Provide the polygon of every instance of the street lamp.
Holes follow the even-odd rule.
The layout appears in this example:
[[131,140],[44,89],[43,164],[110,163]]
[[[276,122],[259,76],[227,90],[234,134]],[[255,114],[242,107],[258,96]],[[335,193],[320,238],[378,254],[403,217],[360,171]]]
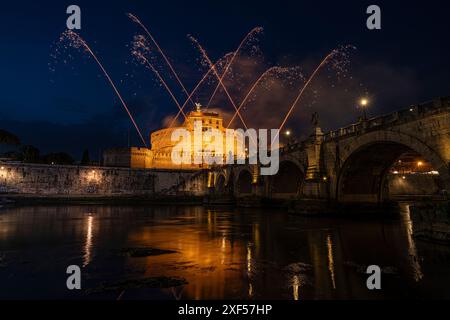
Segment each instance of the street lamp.
[[363,112],[363,119],[366,120],[367,118],[366,110],[369,104],[369,100],[366,98],[361,98],[359,102],[359,105]]
[[285,131],[284,135],[286,136],[288,146],[290,143],[291,145],[291,140],[292,132],[290,130],[286,130],[288,131]]

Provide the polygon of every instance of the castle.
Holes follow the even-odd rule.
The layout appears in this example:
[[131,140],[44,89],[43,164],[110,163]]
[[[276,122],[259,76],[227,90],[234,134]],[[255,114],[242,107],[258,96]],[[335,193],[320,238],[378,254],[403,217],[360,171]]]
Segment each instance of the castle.
[[[201,122],[203,132],[213,129],[220,131],[223,136],[223,141],[226,141],[226,129],[223,125],[223,118],[216,112],[202,110],[201,106],[197,103],[196,110],[188,113],[184,122],[181,126],[162,129],[151,134],[151,149],[147,148],[132,147],[126,148],[115,148],[107,150],[103,153],[103,158],[104,166],[113,167],[122,167],[138,169],[199,170],[209,167],[205,163],[199,164],[194,164],[194,161],[190,164],[175,165],[172,160],[172,152],[177,143],[172,141],[172,134],[179,129],[184,129],[192,133],[194,132],[194,123]],[[205,150],[208,143],[207,141],[202,141],[202,146],[194,145],[195,141],[192,141],[192,150]],[[238,152],[236,147],[233,147],[235,157]],[[194,153],[190,156],[194,157]],[[227,156],[222,154],[221,156]]]

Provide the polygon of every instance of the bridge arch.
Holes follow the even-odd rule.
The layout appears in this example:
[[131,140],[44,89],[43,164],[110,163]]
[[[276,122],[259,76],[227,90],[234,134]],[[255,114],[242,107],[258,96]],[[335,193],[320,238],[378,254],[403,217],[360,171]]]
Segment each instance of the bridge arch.
[[368,133],[354,139],[350,139],[341,150],[340,157],[340,163],[343,164],[338,174],[336,189],[336,200],[343,202],[367,202],[378,203],[387,200],[389,190],[386,190],[386,178],[389,171],[393,164],[404,154],[408,152],[414,152],[432,165],[433,169],[439,172],[439,180],[442,188],[448,190],[449,184],[449,173],[447,165],[440,155],[424,142],[410,135],[395,131],[378,131]]
[[236,175],[236,192],[239,196],[252,194],[253,190],[253,178],[252,174],[250,170],[245,168],[238,171]]
[[300,195],[305,176],[303,168],[298,161],[293,161],[292,159],[284,158],[280,163],[280,165],[278,173],[270,178],[270,186],[271,194],[273,198],[281,198],[292,197]]

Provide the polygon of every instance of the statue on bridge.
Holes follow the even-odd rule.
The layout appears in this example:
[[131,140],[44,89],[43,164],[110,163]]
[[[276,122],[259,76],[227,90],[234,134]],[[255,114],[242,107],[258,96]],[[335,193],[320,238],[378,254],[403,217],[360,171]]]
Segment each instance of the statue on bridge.
[[318,112],[315,112],[312,114],[311,123],[316,129],[318,127],[319,123],[319,116]]

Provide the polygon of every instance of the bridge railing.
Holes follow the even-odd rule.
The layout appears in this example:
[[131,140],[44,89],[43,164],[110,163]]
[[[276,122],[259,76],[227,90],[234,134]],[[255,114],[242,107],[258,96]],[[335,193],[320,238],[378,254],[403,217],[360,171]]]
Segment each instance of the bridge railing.
[[324,140],[328,141],[345,136],[354,135],[360,132],[374,130],[378,128],[411,121],[417,119],[439,113],[450,108],[450,97],[446,97],[414,106],[385,115],[366,120],[362,120],[358,123],[332,131],[331,131],[324,135]]

